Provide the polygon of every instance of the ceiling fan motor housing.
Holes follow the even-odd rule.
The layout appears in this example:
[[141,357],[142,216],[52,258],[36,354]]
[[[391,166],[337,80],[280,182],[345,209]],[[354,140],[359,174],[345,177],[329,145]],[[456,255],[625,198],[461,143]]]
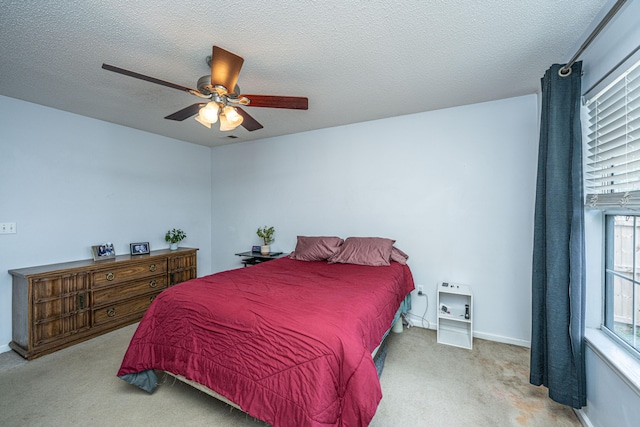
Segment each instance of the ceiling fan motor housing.
[[198,79],[196,88],[201,92],[208,95],[213,93],[214,92],[214,88],[212,84],[211,85],[210,75],[205,75]]

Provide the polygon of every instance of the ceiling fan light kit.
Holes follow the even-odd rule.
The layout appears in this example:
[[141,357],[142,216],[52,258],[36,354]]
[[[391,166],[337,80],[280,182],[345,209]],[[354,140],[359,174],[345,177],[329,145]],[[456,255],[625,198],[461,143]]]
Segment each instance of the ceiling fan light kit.
[[237,126],[241,124],[243,120],[243,117],[239,115],[236,109],[237,108],[231,107],[233,106],[228,106],[223,109],[223,113],[224,113],[223,117],[225,117],[230,124]]
[[200,118],[199,114],[198,116],[194,117],[196,118],[194,119],[203,125],[210,129],[211,127],[211,123],[207,122]]
[[226,106],[220,114],[220,130],[223,131],[233,130],[243,122],[243,117],[237,112],[235,108],[230,106]]
[[220,110],[220,108],[216,102],[210,102],[200,109],[197,117],[203,121],[207,122],[211,124],[215,123],[218,119],[218,115]]
[[243,123],[243,118],[234,107],[226,105],[222,102],[212,101],[201,107],[195,120],[210,129],[212,124],[217,122],[220,116],[220,131],[226,131],[233,130]]
[[[101,65],[103,69],[171,88],[180,90],[203,99],[210,99],[208,103],[195,103],[164,118],[169,120],[182,121],[195,115],[195,120],[209,128],[220,119],[220,131],[232,130],[241,125],[248,131],[254,131],[264,127],[243,109],[239,106],[308,110],[308,99],[304,97],[278,96],[268,95],[246,95],[240,94],[240,89],[236,83],[244,61],[242,57],[214,45],[212,55],[206,59],[211,68],[211,74],[198,79],[196,89],[183,86],[110,65],[106,64]],[[228,88],[233,88],[233,92],[229,92]]]

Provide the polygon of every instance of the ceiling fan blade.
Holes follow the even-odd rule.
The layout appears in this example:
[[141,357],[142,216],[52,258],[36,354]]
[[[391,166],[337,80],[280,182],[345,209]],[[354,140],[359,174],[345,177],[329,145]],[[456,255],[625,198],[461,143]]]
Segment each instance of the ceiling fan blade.
[[258,122],[250,115],[240,107],[235,107],[238,113],[243,117],[243,121],[241,125],[248,131],[255,131],[264,127]]
[[165,119],[173,120],[178,121],[182,121],[198,113],[201,107],[207,104],[204,103],[196,103],[176,112],[165,117]]
[[243,58],[231,52],[217,46],[213,46],[211,61],[211,82],[212,86],[220,85],[226,88],[229,93],[233,93],[237,83],[238,77],[244,61]]
[[103,69],[146,81],[157,84],[191,93],[192,92],[199,92],[195,89],[173,83],[169,82],[128,70],[107,64],[103,63],[102,66]]
[[248,98],[251,102],[246,106],[257,107],[278,108],[308,110],[308,98],[304,97],[279,96],[243,94],[239,96]]

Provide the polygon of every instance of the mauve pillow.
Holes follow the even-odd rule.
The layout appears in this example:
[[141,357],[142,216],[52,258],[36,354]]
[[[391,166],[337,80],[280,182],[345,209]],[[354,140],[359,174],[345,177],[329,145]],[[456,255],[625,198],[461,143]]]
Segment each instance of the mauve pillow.
[[297,236],[297,244],[295,250],[290,254],[290,258],[298,260],[309,261],[322,261],[326,260],[338,251],[343,242],[342,238],[331,236]]
[[409,256],[405,253],[399,249],[394,246],[392,249],[391,256],[391,260],[399,263],[405,266],[407,262],[406,262]]
[[342,263],[375,266],[389,266],[391,257],[392,249],[395,240],[385,238],[371,237],[349,237],[344,242],[337,253],[327,260],[331,263]]

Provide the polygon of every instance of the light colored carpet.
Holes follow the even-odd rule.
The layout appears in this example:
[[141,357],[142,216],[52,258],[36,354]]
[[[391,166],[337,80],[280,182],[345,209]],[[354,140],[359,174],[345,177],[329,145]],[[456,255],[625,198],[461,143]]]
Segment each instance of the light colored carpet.
[[[566,426],[581,426],[571,409],[555,403],[547,398],[546,389],[532,386],[528,382],[529,349],[476,339],[472,351],[436,344],[435,331],[412,327],[400,334],[390,334],[387,358],[381,380],[384,397],[370,426],[375,427],[406,426],[410,427],[527,426],[531,427]],[[0,426],[131,426],[136,425],[181,426],[261,427],[265,424],[182,383],[169,378],[151,396],[115,377],[125,349],[137,325],[133,325],[29,362],[23,360],[14,352],[0,353]]]

